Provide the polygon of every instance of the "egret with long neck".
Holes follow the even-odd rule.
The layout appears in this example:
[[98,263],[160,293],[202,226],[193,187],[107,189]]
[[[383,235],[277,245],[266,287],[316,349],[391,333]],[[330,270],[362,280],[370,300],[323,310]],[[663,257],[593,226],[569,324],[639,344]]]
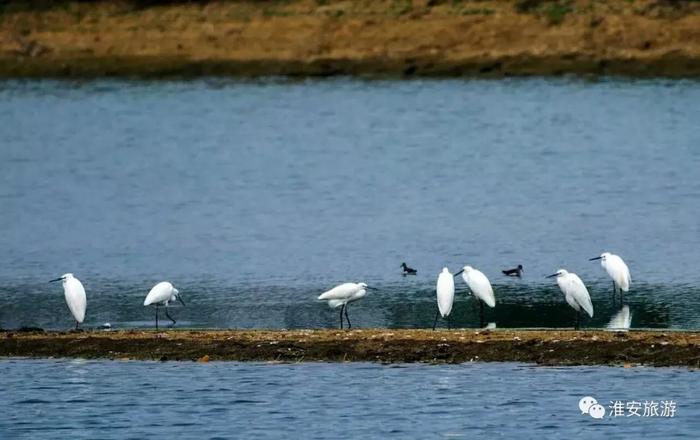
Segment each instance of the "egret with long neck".
[[62,281],[62,285],[64,290],[64,294],[66,302],[76,322],[76,329],[78,329],[79,325],[84,322],[86,311],[86,307],[87,303],[85,290],[81,282],[71,273],[66,273],[60,277],[49,281],[52,282]]

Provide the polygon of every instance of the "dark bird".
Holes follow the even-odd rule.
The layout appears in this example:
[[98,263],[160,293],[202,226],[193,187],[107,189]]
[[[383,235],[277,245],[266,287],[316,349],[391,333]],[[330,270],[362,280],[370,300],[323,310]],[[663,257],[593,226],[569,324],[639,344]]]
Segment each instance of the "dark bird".
[[505,270],[502,270],[502,273],[507,276],[517,277],[521,277],[523,272],[524,272],[523,267],[522,265],[518,265],[517,268]]
[[401,267],[403,270],[403,275],[416,275],[418,270],[408,267],[404,261],[401,266]]

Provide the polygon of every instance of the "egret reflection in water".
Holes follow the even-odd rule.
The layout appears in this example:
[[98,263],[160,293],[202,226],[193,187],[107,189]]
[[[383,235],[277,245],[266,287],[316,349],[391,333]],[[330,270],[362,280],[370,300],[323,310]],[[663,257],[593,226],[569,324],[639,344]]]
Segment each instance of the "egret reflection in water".
[[[178,289],[188,293],[186,313],[177,322],[180,327],[209,328],[267,328],[271,329],[329,328],[338,327],[338,310],[326,307],[313,299],[325,286],[312,284],[306,286],[231,284],[217,279],[178,280]],[[368,280],[378,290],[352,305],[352,328],[432,328],[436,308],[435,284],[428,279],[404,283],[402,275],[396,275],[402,281],[385,283]],[[492,285],[498,296],[497,308],[484,308],[485,322],[495,322],[499,328],[571,328],[573,313],[555,284],[514,282]],[[625,301],[633,315],[632,328],[700,328],[700,317],[694,312],[700,305],[700,289],[687,285],[636,283],[633,295],[626,296]],[[143,308],[144,290],[152,285],[149,280],[106,279],[97,277],[84,279],[90,294],[90,306],[86,314],[85,327],[94,328],[108,321],[113,329],[153,327],[153,316]],[[8,329],[23,327],[39,327],[47,329],[65,329],[75,324],[69,313],[56,313],[66,308],[63,295],[48,294],[45,282],[0,284],[0,327]],[[589,284],[591,298],[596,310],[594,318],[586,320],[586,327],[605,328],[613,315],[619,311],[619,305],[611,302],[609,282]],[[465,294],[457,294],[450,313],[451,325],[456,328],[476,328],[479,322],[479,304]],[[99,289],[89,289],[93,285],[100,285]]]

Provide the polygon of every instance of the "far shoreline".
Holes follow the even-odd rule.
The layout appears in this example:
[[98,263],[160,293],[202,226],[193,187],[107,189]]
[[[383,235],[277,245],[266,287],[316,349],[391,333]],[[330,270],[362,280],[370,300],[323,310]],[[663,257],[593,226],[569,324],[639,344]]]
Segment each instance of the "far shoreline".
[[[354,78],[366,80],[455,79],[479,79],[534,78],[540,77],[559,78],[572,77],[585,79],[612,78],[643,79],[700,79],[700,59],[679,58],[674,60],[606,60],[604,66],[600,60],[586,59],[576,63],[562,59],[528,57],[514,60],[493,59],[471,60],[457,62],[435,61],[413,61],[410,74],[406,73],[405,62],[389,62],[385,60],[334,60],[306,62],[302,61],[260,60],[218,60],[197,61],[156,57],[141,57],[54,59],[4,59],[0,57],[0,79],[76,79],[80,80],[101,79],[187,80],[203,78],[226,78],[246,80],[271,78],[300,79]],[[489,66],[496,64],[501,66],[498,71],[483,71]],[[429,68],[416,67],[429,64]]]
[[0,78],[109,78],[186,79],[204,77],[260,78],[265,77],[318,78],[345,76],[374,79],[552,77],[571,75],[586,77],[613,76],[633,78],[700,78],[700,3],[682,0],[671,2],[644,0],[625,2],[540,0],[380,1],[370,3],[333,0],[294,0],[286,2],[218,1],[173,2],[133,0],[107,0],[87,2],[64,0],[50,2],[11,0],[0,8]]

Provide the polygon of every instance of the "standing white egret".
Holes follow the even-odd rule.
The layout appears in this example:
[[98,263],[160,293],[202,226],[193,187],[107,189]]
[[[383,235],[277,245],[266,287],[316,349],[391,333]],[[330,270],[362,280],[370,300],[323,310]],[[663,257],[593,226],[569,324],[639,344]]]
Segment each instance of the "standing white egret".
[[82,283],[70,273],[66,273],[60,277],[49,281],[50,282],[62,281],[64,292],[66,302],[72,314],[76,321],[76,330],[81,322],[83,323],[86,311],[86,294]]
[[592,318],[594,313],[592,304],[589,293],[581,279],[574,273],[570,273],[564,269],[560,269],[555,273],[546,278],[557,277],[557,283],[560,289],[565,296],[566,302],[577,312],[576,319],[575,328],[578,329],[580,320],[580,310],[582,309]]
[[444,267],[439,275],[437,281],[436,289],[438,310],[436,312],[433,328],[435,331],[438,317],[446,318],[448,323],[448,329],[449,327],[449,316],[453,307],[455,286],[454,283],[454,276],[449,272],[448,268]]
[[495,296],[491,285],[487,277],[480,271],[469,266],[464,266],[463,269],[458,272],[454,275],[455,277],[461,274],[463,279],[475,297],[479,300],[480,308],[480,327],[484,327],[484,311],[483,304],[486,303],[489,307],[494,308],[496,303]]
[[329,307],[334,308],[341,307],[340,312],[340,329],[343,329],[343,312],[345,312],[345,317],[348,323],[348,328],[351,328],[351,324],[347,312],[348,303],[362,299],[366,294],[366,290],[377,290],[367,286],[368,285],[362,282],[359,283],[343,283],[325,292],[318,297],[318,300],[327,300]]
[[618,255],[607,252],[603,252],[600,256],[589,259],[589,261],[601,260],[601,265],[613,281],[613,301],[618,291],[620,292],[620,298],[622,303],[622,292],[628,292],[631,284],[631,277],[629,269],[625,262]]
[[177,322],[168,314],[168,307],[170,302],[179,301],[184,306],[186,306],[178,290],[169,282],[160,282],[151,289],[144,301],[144,306],[155,304],[156,308],[156,313],[155,317],[156,323],[156,330],[158,330],[158,312],[160,304],[165,306],[165,315],[171,320],[173,325]]

